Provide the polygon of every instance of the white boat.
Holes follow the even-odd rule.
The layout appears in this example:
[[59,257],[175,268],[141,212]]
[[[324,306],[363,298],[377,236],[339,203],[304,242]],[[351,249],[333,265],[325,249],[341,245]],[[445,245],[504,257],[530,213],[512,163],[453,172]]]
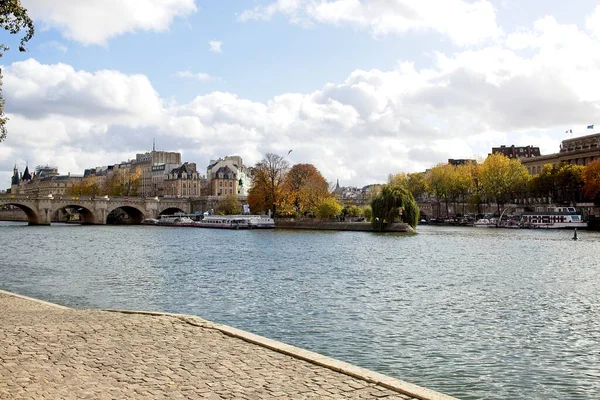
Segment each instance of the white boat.
[[274,228],[275,224],[274,219],[267,216],[255,215],[248,215],[247,218],[251,229],[267,229]]
[[212,215],[208,216],[205,216],[202,220],[193,222],[195,227],[209,228],[232,229],[250,229],[249,225],[248,220],[241,218],[241,216],[233,215],[228,215],[224,216],[218,215]]
[[481,218],[483,219],[478,219],[473,225],[474,227],[479,228],[494,228],[497,226],[496,219],[492,218],[493,219]]
[[583,221],[581,216],[574,207],[548,207],[546,211],[525,212],[522,214],[520,223],[522,228],[532,228],[555,229],[565,228],[569,229],[580,228],[587,228],[587,222]]
[[141,221],[142,224],[147,225],[157,225],[159,221],[158,219],[150,218],[146,218]]
[[266,229],[275,227],[274,221],[271,217],[256,215],[227,215],[223,216],[219,215],[210,215],[205,217],[200,221],[196,221],[193,226],[208,228],[235,229]]
[[180,216],[174,215],[176,216],[161,216],[161,217],[156,224],[163,226],[194,226],[195,221],[188,217],[184,216]]

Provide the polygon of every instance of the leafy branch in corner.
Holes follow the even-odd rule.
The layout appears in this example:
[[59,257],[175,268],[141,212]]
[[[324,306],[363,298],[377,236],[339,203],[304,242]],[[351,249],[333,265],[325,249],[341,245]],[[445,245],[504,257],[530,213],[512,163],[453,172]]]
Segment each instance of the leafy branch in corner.
[[[21,30],[25,31],[25,35],[21,38],[18,50],[22,52],[27,51],[25,45],[33,36],[35,32],[33,22],[27,13],[26,9],[22,7],[20,0],[0,0],[0,26],[11,34],[18,34]],[[4,107],[5,101],[2,95],[2,76],[0,72],[0,142],[6,138],[7,133],[6,124],[8,120],[4,113]],[[0,58],[9,48],[7,45],[0,43]]]

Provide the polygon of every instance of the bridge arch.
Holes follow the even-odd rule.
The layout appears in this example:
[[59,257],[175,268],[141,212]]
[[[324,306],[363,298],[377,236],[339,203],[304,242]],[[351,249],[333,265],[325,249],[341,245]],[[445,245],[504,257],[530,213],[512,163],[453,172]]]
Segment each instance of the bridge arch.
[[158,215],[173,215],[178,213],[185,214],[187,213],[183,210],[181,208],[168,206],[161,211],[158,212]]
[[42,223],[41,219],[39,218],[38,214],[34,209],[27,205],[15,202],[6,202],[8,203],[4,203],[1,205],[8,206],[14,206],[18,208],[24,212],[26,214],[29,226],[30,225],[37,225]]
[[95,224],[96,222],[94,214],[91,210],[86,207],[79,204],[65,204],[67,205],[62,205],[53,209],[52,215],[53,219],[55,215],[59,214],[60,211],[70,209],[75,210],[79,214],[80,218],[80,224]]
[[116,205],[118,206],[108,207],[106,214],[107,221],[110,214],[118,210],[122,210],[128,217],[128,222],[126,223],[133,224],[141,224],[142,220],[147,217],[144,212],[138,208],[132,205]]

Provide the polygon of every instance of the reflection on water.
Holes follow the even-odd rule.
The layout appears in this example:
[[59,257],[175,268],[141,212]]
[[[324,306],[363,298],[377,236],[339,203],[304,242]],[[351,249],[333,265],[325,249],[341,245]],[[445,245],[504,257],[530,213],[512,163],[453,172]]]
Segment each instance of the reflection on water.
[[13,223],[0,223],[0,240],[4,252],[0,268],[0,288],[72,306],[156,310],[194,314],[318,352],[465,399],[550,398],[593,399],[600,393],[600,301],[597,253],[600,248],[600,233],[580,232],[580,241],[573,243],[571,231],[553,231],[420,227],[418,236],[351,232],[265,231],[227,231],[184,228],[91,226],[29,227]]

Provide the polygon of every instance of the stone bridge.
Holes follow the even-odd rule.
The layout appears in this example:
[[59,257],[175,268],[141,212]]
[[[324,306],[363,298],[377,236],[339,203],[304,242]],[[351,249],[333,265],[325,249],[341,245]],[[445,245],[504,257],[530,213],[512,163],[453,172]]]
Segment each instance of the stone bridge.
[[62,210],[73,208],[77,210],[83,224],[106,224],[108,215],[119,208],[128,215],[131,223],[138,224],[145,218],[156,218],[160,215],[173,214],[177,212],[191,213],[191,201],[186,198],[165,198],[121,197],[113,198],[106,196],[99,197],[60,195],[51,195],[39,197],[24,195],[0,195],[0,206],[15,206],[24,211],[27,216],[30,225],[49,225],[55,216]]

